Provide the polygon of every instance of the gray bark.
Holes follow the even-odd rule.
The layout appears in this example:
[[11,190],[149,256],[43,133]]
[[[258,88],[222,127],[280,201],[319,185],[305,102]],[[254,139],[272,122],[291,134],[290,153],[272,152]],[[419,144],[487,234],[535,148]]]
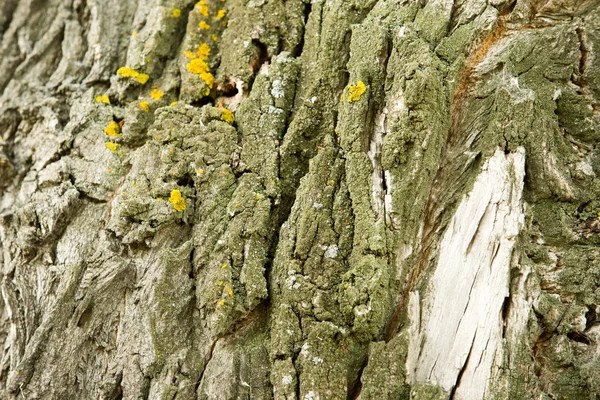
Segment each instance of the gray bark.
[[570,399],[596,399],[600,393],[600,159],[600,0],[152,0],[148,1],[4,0],[0,5],[0,396],[4,399]]

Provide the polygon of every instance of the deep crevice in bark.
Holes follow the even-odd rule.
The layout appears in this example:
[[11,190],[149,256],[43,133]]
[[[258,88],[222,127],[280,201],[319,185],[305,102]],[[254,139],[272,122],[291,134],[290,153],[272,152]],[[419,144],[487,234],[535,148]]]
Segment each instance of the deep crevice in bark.
[[475,336],[472,343],[466,358],[457,376],[456,383],[452,388],[449,394],[449,400],[453,400],[455,396],[456,392],[460,385],[463,377],[463,375],[469,363],[473,348],[473,343],[475,342],[476,334]]

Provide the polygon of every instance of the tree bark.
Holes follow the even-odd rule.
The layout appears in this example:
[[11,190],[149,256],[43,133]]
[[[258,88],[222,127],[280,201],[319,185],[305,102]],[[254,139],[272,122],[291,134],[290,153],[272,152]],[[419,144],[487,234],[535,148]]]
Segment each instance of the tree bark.
[[352,399],[596,399],[600,394],[600,163],[600,0],[148,0],[5,0],[0,5],[0,278],[0,391],[2,399]]

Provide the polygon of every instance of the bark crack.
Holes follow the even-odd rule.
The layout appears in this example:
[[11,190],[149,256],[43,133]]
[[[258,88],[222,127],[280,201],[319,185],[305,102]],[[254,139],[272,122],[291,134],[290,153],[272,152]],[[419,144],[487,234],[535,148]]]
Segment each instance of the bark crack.
[[212,359],[214,351],[215,348],[217,343],[220,339],[218,338],[212,342],[208,352],[205,357],[205,362],[202,370],[196,382],[194,389],[194,393],[198,394],[198,391],[205,373],[208,365]]
[[457,376],[456,383],[453,387],[449,395],[449,400],[454,400],[455,394],[461,383],[464,373],[467,369],[472,352],[477,335],[477,331],[476,331],[474,336],[467,356]]

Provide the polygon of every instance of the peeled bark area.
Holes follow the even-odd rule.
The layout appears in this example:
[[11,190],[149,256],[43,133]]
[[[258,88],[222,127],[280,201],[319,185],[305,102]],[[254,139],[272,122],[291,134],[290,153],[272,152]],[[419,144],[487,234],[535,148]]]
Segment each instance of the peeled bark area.
[[[409,374],[414,367],[414,382],[433,382],[450,392],[454,387],[456,398],[484,398],[494,360],[502,350],[502,308],[505,297],[509,296],[508,280],[516,236],[523,221],[521,206],[522,183],[524,176],[524,159],[522,150],[508,155],[498,150],[482,167],[482,171],[475,181],[471,192],[459,205],[443,236],[439,249],[439,261],[432,276],[428,293],[431,304],[423,305],[427,302],[418,298],[420,292],[412,292],[415,309],[410,316],[417,332],[411,332],[410,338],[415,341],[409,347]],[[463,384],[455,388],[459,378]],[[419,307],[425,307],[424,313]],[[424,315],[427,320],[420,320]]]
[[6,0],[0,4],[0,312],[0,391],[2,399],[416,399],[595,399],[600,393],[600,158],[600,0],[154,0],[148,1]]

